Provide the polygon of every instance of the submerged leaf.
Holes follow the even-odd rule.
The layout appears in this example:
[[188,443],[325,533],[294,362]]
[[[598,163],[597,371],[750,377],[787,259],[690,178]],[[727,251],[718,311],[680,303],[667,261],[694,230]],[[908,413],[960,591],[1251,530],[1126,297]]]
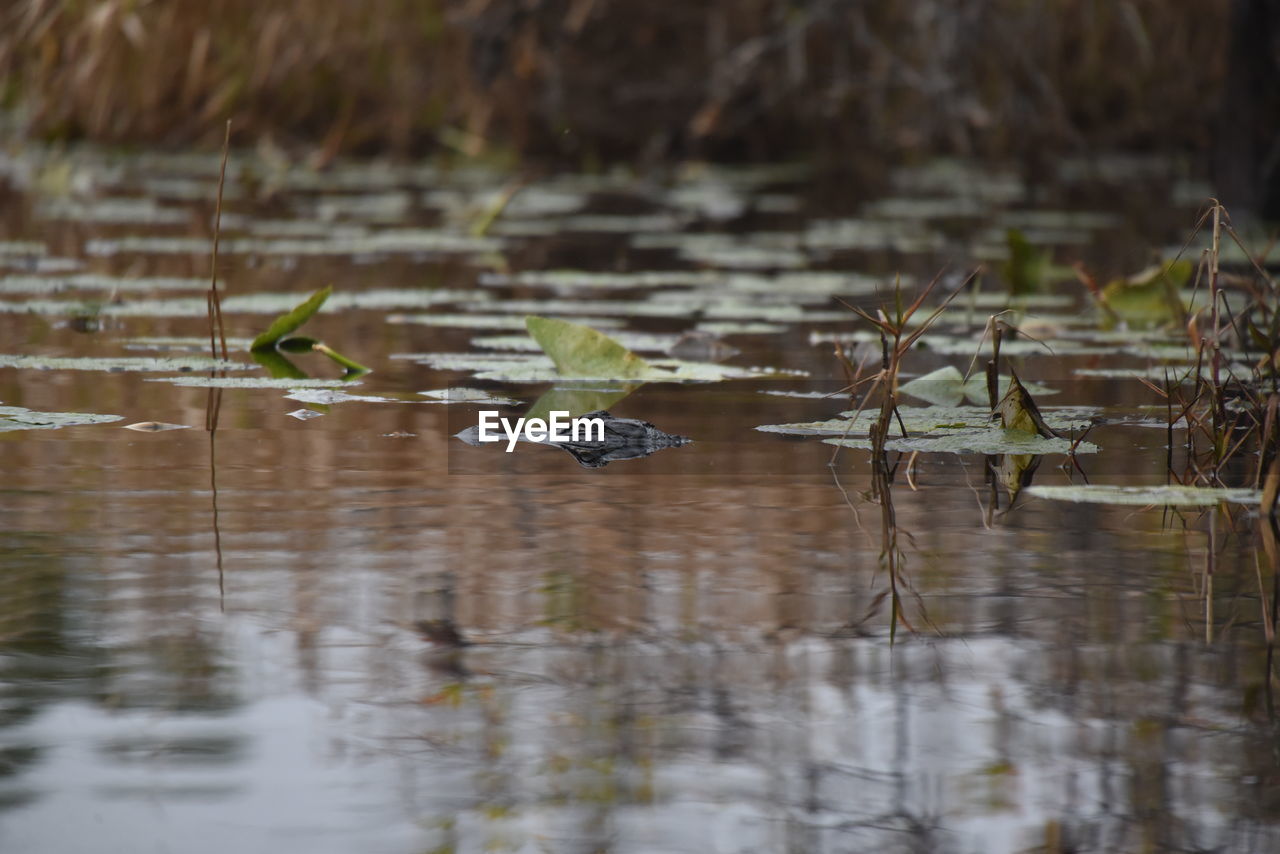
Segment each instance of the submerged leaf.
[[606,377],[626,379],[639,379],[653,370],[647,362],[607,336],[589,327],[566,321],[530,315],[524,320],[529,333],[550,358],[561,375],[573,377]]
[[1010,292],[1015,295],[1031,294],[1043,290],[1051,267],[1051,256],[1049,252],[1033,246],[1020,229],[1009,228],[1006,233],[1006,240],[1009,256],[1002,269],[1003,275]]
[[256,337],[251,344],[251,350],[259,350],[272,348],[284,337],[294,332],[304,324],[321,308],[332,292],[332,284],[317,291],[290,311],[277,317],[270,325],[266,331]]

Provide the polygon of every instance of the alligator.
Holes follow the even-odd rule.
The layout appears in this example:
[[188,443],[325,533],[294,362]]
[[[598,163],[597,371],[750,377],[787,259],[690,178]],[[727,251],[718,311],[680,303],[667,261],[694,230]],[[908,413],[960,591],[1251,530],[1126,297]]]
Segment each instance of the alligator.
[[[557,441],[545,440],[534,443],[557,447],[565,451],[585,468],[599,468],[616,461],[644,458],[664,448],[679,447],[692,443],[690,438],[666,433],[647,421],[617,417],[605,410],[596,410],[575,417],[575,419],[599,419],[603,424],[603,436],[602,440],[578,441]],[[457,438],[471,445],[479,444],[477,427],[471,427],[457,434]],[[519,441],[525,442],[532,441],[522,437]]]
[[603,441],[548,442],[572,455],[583,467],[592,468],[602,467],[611,462],[646,457],[662,449],[690,444],[692,440],[686,437],[665,433],[649,422],[637,419],[619,418],[604,410],[596,410],[577,417],[583,419],[600,419],[604,425]]

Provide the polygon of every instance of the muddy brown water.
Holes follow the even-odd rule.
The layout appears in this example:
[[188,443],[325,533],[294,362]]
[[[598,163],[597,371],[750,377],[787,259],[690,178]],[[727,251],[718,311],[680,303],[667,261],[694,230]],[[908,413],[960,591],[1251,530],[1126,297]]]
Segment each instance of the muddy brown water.
[[[115,423],[0,432],[0,846],[12,852],[298,850],[315,852],[532,851],[1271,851],[1280,846],[1280,779],[1263,620],[1275,572],[1257,546],[1252,507],[1173,511],[1021,499],[1012,511],[989,519],[982,455],[926,454],[892,486],[910,621],[891,642],[880,507],[861,495],[871,486],[866,452],[845,450],[836,465],[819,439],[759,433],[755,425],[831,418],[847,403],[761,394],[765,391],[832,391],[842,384],[828,345],[810,344],[811,330],[855,330],[856,322],[785,323],[778,333],[728,336],[738,363],[810,372],[810,377],[645,385],[612,408],[695,442],[591,471],[552,447],[470,448],[450,436],[475,422],[478,406],[416,403],[414,392],[464,384],[532,403],[549,384],[485,382],[398,356],[476,350],[471,339],[499,332],[387,322],[388,313],[466,312],[466,300],[427,309],[348,308],[322,314],[305,329],[374,369],[347,392],[398,398],[392,402],[298,403],[282,389],[191,389],[151,380],[168,374],[0,368],[0,405],[123,416]],[[185,225],[90,223],[45,218],[37,211],[61,159],[10,167],[3,241],[39,241],[44,252],[10,250],[6,275],[205,276],[208,260],[196,253],[91,255],[87,242],[126,235],[204,235],[207,198],[159,202],[191,215]],[[249,252],[224,258],[228,293],[445,287],[506,298],[549,299],[549,289],[476,285],[493,253],[280,257]],[[0,351],[39,356],[149,355],[125,346],[138,336],[202,336],[201,317],[99,315],[86,333],[65,314],[0,313]],[[627,233],[507,237],[506,270],[687,267],[670,251],[634,249]],[[1074,368],[1146,364],[1117,355],[1017,357],[1019,375],[1059,389],[1051,403],[1102,405],[1108,414],[1155,402],[1138,382],[1079,378]],[[1132,213],[1058,254],[1135,267],[1194,220],[1195,207],[1164,202],[1153,217]],[[1093,482],[1163,483],[1164,430],[1108,424],[1090,436],[1103,450],[1079,462]],[[118,161],[125,176],[57,189],[103,199],[136,194],[164,168],[199,190],[211,170],[98,154],[70,171],[96,176]],[[918,276],[975,245],[961,241],[922,256],[862,249],[810,257],[810,266]],[[340,213],[332,221],[377,231],[406,223],[440,224],[421,175],[355,174],[411,198],[394,225]],[[297,220],[314,200],[354,192],[286,186],[266,201],[228,201],[229,213]],[[795,179],[770,192],[796,194],[799,211],[732,221],[736,231],[803,229],[817,193]],[[594,209],[648,212],[669,208],[658,190],[621,179]],[[1122,197],[1111,185],[1040,192],[1034,183],[1010,205],[1021,209]],[[683,331],[695,317],[620,318],[629,330]],[[1036,484],[1080,482],[1060,455],[1041,462]],[[420,620],[457,630],[467,646],[433,645],[414,628]],[[272,315],[232,313],[228,333],[251,338]],[[921,352],[907,366],[916,374],[969,359]],[[189,426],[152,434],[119,428],[145,420]],[[315,377],[337,372],[314,354],[296,362]],[[1212,553],[1215,573],[1206,608],[1204,569]],[[615,298],[615,292],[572,291],[567,298]],[[765,188],[730,184],[748,202]],[[324,415],[303,421],[287,414],[306,407]],[[115,305],[150,298],[118,290]],[[688,230],[726,228],[694,217]]]

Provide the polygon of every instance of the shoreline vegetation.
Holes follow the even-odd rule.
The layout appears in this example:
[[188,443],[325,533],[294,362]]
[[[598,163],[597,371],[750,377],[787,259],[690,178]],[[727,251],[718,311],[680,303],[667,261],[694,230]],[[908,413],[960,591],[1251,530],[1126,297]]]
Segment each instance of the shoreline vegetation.
[[1031,159],[1104,148],[1207,153],[1212,145],[1213,115],[1229,77],[1231,0],[1078,0],[949,2],[718,0],[704,4],[639,4],[590,0],[429,2],[372,0],[366,3],[256,2],[17,0],[0,13],[0,101],[30,138],[218,149],[227,117],[234,117],[238,141],[303,153],[320,167],[340,154],[458,155],[511,161],[537,159],[583,166],[625,160],[645,166],[674,159],[763,160],[800,156],[835,161],[862,153],[939,153]]

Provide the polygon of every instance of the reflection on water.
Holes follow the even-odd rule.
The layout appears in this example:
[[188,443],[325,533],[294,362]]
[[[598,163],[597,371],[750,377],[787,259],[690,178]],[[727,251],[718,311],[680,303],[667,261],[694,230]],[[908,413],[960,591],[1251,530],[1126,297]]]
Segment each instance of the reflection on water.
[[[982,485],[982,463],[919,464],[916,490],[893,486],[905,568],[937,628],[889,641],[877,509],[854,495],[858,519],[829,479],[805,474],[716,478],[665,468],[635,478],[585,478],[558,455],[514,454],[533,467],[513,477],[446,475],[443,416],[420,409],[411,416],[417,438],[352,439],[386,434],[398,412],[360,413],[320,431],[227,426],[259,417],[253,397],[227,398],[217,441],[225,597],[216,571],[205,436],[193,431],[52,437],[2,446],[5,469],[18,474],[5,505],[4,831],[19,850],[73,849],[88,831],[109,840],[159,839],[187,851],[287,836],[318,850],[546,849],[553,850],[1174,850],[1204,846],[1263,851],[1274,841],[1276,761],[1263,677],[1265,664],[1252,545],[1247,533],[1218,544],[1214,610],[1218,642],[1203,644],[1194,576],[1209,542],[1204,518],[1176,534],[1150,515],[1030,502],[989,530],[966,477]],[[684,448],[717,461],[776,453],[776,444],[758,441],[731,449]],[[682,390],[652,401],[678,407]]]
[[[767,395],[770,383],[646,384],[609,408],[697,442],[590,471],[552,449],[523,444],[511,455],[453,440],[482,405],[408,402],[414,392],[466,380],[391,355],[466,349],[469,330],[387,324],[379,310],[355,310],[311,321],[374,370],[358,391],[388,400],[307,404],[319,417],[298,421],[283,389],[181,389],[137,374],[0,370],[0,401],[37,410],[99,412],[196,428],[146,433],[107,424],[0,433],[0,847],[12,851],[151,850],[761,852],[1271,851],[1280,846],[1280,768],[1268,639],[1275,612],[1274,551],[1248,507],[1179,511],[1053,503],[1018,493],[1025,487],[1138,474],[1158,482],[1165,458],[1164,431],[1105,424],[1089,436],[1103,451],[1064,468],[1061,457],[890,454],[880,469],[861,451],[843,450],[833,480],[828,445],[753,430],[754,425],[829,418],[848,401]],[[0,314],[0,330],[13,348],[64,355],[106,355],[124,337],[200,334],[199,319],[112,319],[90,336],[37,316]],[[744,364],[779,364],[839,382],[839,365],[801,329],[735,340]],[[1059,364],[1027,356],[1018,373],[1054,382],[1066,403],[1133,404],[1134,389],[1066,381]],[[418,268],[386,260],[369,263],[386,284],[460,275],[450,261]],[[907,629],[893,637],[886,553],[895,555]],[[269,265],[228,271],[232,289],[295,275]],[[512,384],[494,390],[530,405],[547,387]],[[143,255],[129,263],[176,275],[181,264]],[[228,331],[252,335],[260,318],[235,315]],[[332,274],[357,289],[355,264],[333,263]],[[921,354],[920,372],[942,363]]]

